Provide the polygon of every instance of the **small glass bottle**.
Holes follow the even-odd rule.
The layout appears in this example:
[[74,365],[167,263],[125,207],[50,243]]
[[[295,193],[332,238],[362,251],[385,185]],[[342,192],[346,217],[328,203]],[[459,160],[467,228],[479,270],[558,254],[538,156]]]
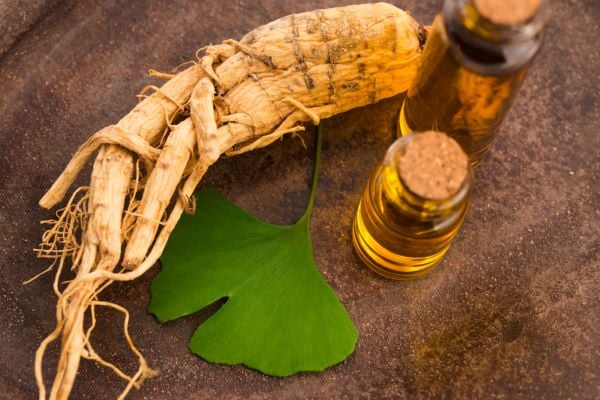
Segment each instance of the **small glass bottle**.
[[382,163],[378,166],[367,184],[356,214],[353,226],[353,243],[358,256],[375,272],[393,279],[408,279],[426,274],[441,260],[461,225],[465,215],[472,182],[472,172],[466,155],[456,141],[442,133],[430,131],[424,133],[412,134],[396,140],[388,150]]
[[413,131],[436,130],[445,132],[456,140],[468,155],[473,166],[477,166],[495,138],[502,120],[513,100],[542,41],[543,28],[546,21],[547,11],[546,0],[446,0],[441,14],[435,18],[421,61],[421,67],[409,90],[401,110],[399,124],[399,135],[407,135]]

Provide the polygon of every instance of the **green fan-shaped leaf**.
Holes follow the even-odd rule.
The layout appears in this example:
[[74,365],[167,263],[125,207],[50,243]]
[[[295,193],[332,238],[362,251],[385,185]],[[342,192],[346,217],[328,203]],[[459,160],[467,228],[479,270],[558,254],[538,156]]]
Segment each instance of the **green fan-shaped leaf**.
[[[302,371],[320,371],[342,361],[352,353],[357,339],[357,333],[347,313],[333,291],[324,280],[315,266],[309,232],[309,220],[315,193],[319,154],[318,149],[308,210],[295,225],[282,226],[265,223],[251,216],[211,189],[197,192],[197,214],[183,217],[172,234],[162,258],[162,269],[152,284],[152,298],[149,310],[163,323],[196,312],[222,298],[227,298],[226,302],[216,313],[197,328],[189,343],[190,350],[210,362],[229,364],[242,364],[270,375],[287,376]],[[320,136],[316,148],[320,149]]]

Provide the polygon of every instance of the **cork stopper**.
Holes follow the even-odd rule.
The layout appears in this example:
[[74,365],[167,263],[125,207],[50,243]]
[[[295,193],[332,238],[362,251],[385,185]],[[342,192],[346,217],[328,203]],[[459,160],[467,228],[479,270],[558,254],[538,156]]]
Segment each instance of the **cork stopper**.
[[442,200],[450,198],[458,192],[467,176],[468,172],[468,158],[456,141],[442,133],[433,131],[426,132],[417,134],[406,144],[404,154],[400,157],[398,167],[400,177],[406,187],[412,192],[426,199],[433,200]]
[[531,19],[536,13],[540,7],[542,0],[473,0],[475,7],[480,14],[485,18],[496,24],[503,25],[516,25],[524,23]]

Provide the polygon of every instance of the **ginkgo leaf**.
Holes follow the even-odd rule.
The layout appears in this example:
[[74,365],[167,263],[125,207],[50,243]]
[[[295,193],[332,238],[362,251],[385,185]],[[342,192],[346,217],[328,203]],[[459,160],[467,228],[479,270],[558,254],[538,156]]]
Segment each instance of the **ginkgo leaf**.
[[286,376],[302,371],[320,371],[342,361],[352,353],[357,339],[357,333],[349,316],[333,291],[324,280],[315,266],[309,232],[310,213],[314,202],[320,143],[318,139],[313,185],[307,211],[295,225],[282,226],[265,223],[251,216],[213,190],[204,190],[197,193],[197,211],[195,215],[182,218],[173,233],[161,260],[162,269],[152,284],[152,299],[149,309],[162,323],[196,312],[222,298],[228,299],[216,313],[197,328],[189,343],[190,350],[210,362],[229,364],[242,364],[270,375]]

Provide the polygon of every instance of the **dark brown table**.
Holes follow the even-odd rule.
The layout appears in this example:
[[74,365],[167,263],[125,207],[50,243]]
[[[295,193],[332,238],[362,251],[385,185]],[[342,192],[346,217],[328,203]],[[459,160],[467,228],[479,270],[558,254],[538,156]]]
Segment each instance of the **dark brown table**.
[[[312,225],[316,262],[352,316],[360,335],[356,351],[347,361],[320,374],[302,374],[286,379],[272,378],[239,366],[211,365],[188,353],[186,345],[193,329],[216,308],[161,326],[146,311],[151,281],[159,267],[134,282],[113,285],[103,296],[130,309],[132,338],[161,375],[145,382],[141,390],[132,392],[131,399],[332,398],[496,398],[600,399],[599,135],[600,5],[596,0],[556,2],[545,45],[518,98],[486,163],[478,171],[469,217],[452,248],[439,268],[426,279],[403,283],[385,280],[361,265],[351,248],[350,229],[353,214],[370,171],[390,143],[401,96],[326,121],[322,172]],[[36,204],[80,143],[98,129],[116,121],[135,104],[135,94],[152,80],[144,74],[150,68],[165,70],[192,58],[196,48],[228,38],[237,38],[257,26],[289,13],[352,3],[348,1],[219,1],[29,0],[0,5],[0,327],[0,399],[31,399],[37,396],[33,375],[33,357],[38,344],[53,329],[55,300],[49,274],[25,286],[21,283],[47,266],[32,253],[41,236],[40,220],[51,216]],[[302,212],[307,196],[312,154],[291,138],[263,150],[218,162],[203,181],[259,217],[275,223],[292,223]],[[73,393],[73,399],[114,399],[124,384],[109,371],[90,362],[83,362]],[[131,372],[136,363],[122,342],[120,315],[105,311],[94,337],[98,351]],[[424,23],[430,21],[442,0],[394,1]],[[53,346],[45,363],[45,374],[50,380],[58,350]],[[88,181],[89,169],[80,182]]]

